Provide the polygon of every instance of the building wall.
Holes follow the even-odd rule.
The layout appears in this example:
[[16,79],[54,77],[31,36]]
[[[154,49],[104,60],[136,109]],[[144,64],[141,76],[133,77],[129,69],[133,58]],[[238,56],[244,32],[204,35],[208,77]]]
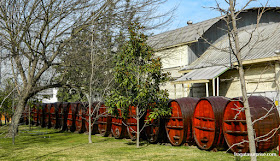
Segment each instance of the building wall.
[[163,64],[163,69],[173,68],[175,67],[188,65],[188,46],[186,45],[183,46],[175,47],[158,51],[154,54],[157,56],[161,58],[162,66]]
[[[268,63],[257,64],[246,66],[245,73],[245,79],[247,87],[247,95],[264,96],[269,98],[274,102],[278,109],[279,114],[280,114],[279,97],[279,80],[280,71],[279,62],[274,63],[266,62]],[[225,96],[231,98],[238,97],[242,96],[239,80],[238,70],[231,70],[231,71],[227,72],[221,76],[221,79],[225,79],[225,81],[221,83],[220,90],[222,96]],[[226,80],[230,78],[231,80]]]
[[176,95],[175,92],[174,84],[171,83],[171,81],[175,80],[182,76],[182,74],[178,72],[180,69],[189,63],[188,48],[189,48],[188,45],[182,45],[184,46],[175,47],[158,51],[154,54],[157,56],[161,58],[163,72],[169,72],[170,74],[171,79],[170,82],[168,82],[162,85],[161,89],[165,89],[168,90],[169,94],[169,98],[173,99],[175,98],[179,98],[183,96],[182,91],[182,87],[178,85],[176,87]]
[[52,94],[49,96],[52,96],[48,99],[45,98],[41,101],[44,103],[51,103],[58,102],[57,95],[58,89],[56,88],[52,88]]
[[162,61],[163,69],[162,67],[163,72],[169,72],[170,74],[171,80],[168,82],[162,85],[161,89],[165,89],[168,90],[170,100],[171,99],[193,96],[193,93],[195,97],[202,97],[205,92],[205,86],[204,84],[183,84],[185,85],[179,84],[174,84],[170,82],[174,81],[182,76],[182,74],[178,72],[184,67],[188,65],[197,59],[196,55],[192,52],[190,46],[186,45],[182,45],[184,46],[180,46],[162,50],[156,52],[155,55],[161,58],[161,63]]
[[178,71],[180,70],[180,67],[172,67],[174,68],[163,69],[163,72],[168,72],[172,75],[169,76],[171,76],[171,80],[170,81],[166,83],[161,86],[161,89],[165,89],[168,90],[169,96],[169,98],[173,99],[182,97],[182,90],[181,86],[177,85],[176,86],[176,91],[175,93],[175,88],[173,83],[171,83],[172,80],[176,80],[177,78],[181,77],[181,75]]
[[[277,95],[277,84],[276,80],[280,81],[280,67],[278,63],[267,62],[267,63],[256,64],[250,65],[245,66],[245,78],[247,90],[247,95],[260,95],[268,97],[273,100],[278,104],[279,99]],[[194,83],[196,84],[185,83],[184,85],[180,84],[176,84],[176,93],[175,90],[174,84],[168,82],[161,88],[169,90],[170,99],[185,97],[206,97],[206,87],[205,83]],[[220,86],[219,87],[219,95],[231,98],[243,96],[242,95],[240,84],[238,69],[231,69],[226,72],[219,77]],[[212,80],[211,79],[208,85],[209,91],[209,96],[213,96]],[[179,70],[178,68],[174,69],[164,70],[167,71],[172,71],[174,76]],[[218,89],[216,86],[216,92]]]
[[[58,101],[57,96],[58,89],[56,88],[49,88],[51,89],[47,89],[40,92],[36,95],[39,100],[42,100],[43,103],[53,103]],[[47,96],[50,98],[43,98]]]
[[[256,64],[247,66],[245,66],[245,79],[247,87],[247,93],[248,95],[253,94],[255,95],[259,93],[259,94],[263,94],[268,92],[271,93],[271,92],[276,93],[277,87],[276,89],[275,76],[275,65],[270,63],[264,63],[260,64]],[[223,96],[230,97],[228,98],[238,97],[242,95],[240,84],[239,75],[238,70],[230,70],[220,76],[220,95]]]
[[[269,62],[265,62],[267,63],[262,63],[250,65],[245,65],[245,79],[247,86],[247,95],[260,95],[268,97],[278,104],[279,99],[277,95],[277,84],[280,84],[274,80],[278,80],[280,83],[280,67],[279,63]],[[219,96],[224,96],[230,98],[238,97],[242,96],[241,88],[240,85],[239,74],[237,69],[231,69],[226,72],[219,77]],[[206,97],[206,87],[205,83],[200,83],[190,84],[184,83],[184,96],[195,97],[201,98],[202,97]],[[209,92],[209,96],[213,96],[213,92],[212,79],[208,84]],[[183,85],[182,84],[178,84],[177,88]],[[176,98],[180,98],[179,96],[183,95],[181,94]],[[216,86],[216,92],[218,89]],[[179,90],[182,91],[182,89]]]

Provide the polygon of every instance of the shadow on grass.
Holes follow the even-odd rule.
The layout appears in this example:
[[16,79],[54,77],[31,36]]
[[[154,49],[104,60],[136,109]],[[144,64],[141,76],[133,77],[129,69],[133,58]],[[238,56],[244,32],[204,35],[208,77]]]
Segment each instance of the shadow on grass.
[[[45,144],[51,144],[57,142],[63,142],[64,140],[68,140],[73,138],[74,141],[77,136],[78,135],[82,135],[84,134],[79,134],[76,135],[71,132],[67,131],[64,131],[56,129],[50,129],[38,127],[35,127],[30,130],[25,128],[23,128],[19,130],[19,134],[16,137],[16,146],[18,146],[22,149],[28,148],[29,147],[28,145],[44,143]],[[97,139],[93,142],[96,143],[103,142],[112,140],[112,138],[107,138],[101,137],[103,138],[95,138]],[[13,138],[4,138],[3,136],[3,139],[11,140]],[[0,134],[0,139],[2,139],[1,136]]]
[[38,160],[43,159],[43,158],[48,156],[51,155],[60,153],[62,151],[69,150],[83,146],[89,143],[84,143],[86,144],[81,144],[67,148],[58,150],[58,151],[48,153],[34,158],[33,160]]
[[[49,154],[45,154],[34,158],[33,160],[39,160],[43,159],[43,158],[48,156],[51,155],[57,154],[63,151],[70,150],[80,147],[84,146],[89,144],[90,143],[86,143],[82,144],[79,144],[74,146],[68,147],[70,148],[61,149],[57,151],[48,153]],[[104,138],[104,136],[102,139],[98,140],[94,140],[92,144],[99,143],[103,143],[107,141],[111,141],[113,139],[111,138],[107,138],[109,137]]]
[[110,138],[106,137],[107,138],[103,138],[99,140],[95,140],[93,143],[93,144],[96,143],[100,143],[113,140],[114,139]]
[[[147,147],[150,143],[146,141],[140,141],[139,145],[142,146],[146,145],[144,146]],[[124,144],[131,145],[135,145],[136,147],[136,141],[130,141]]]
[[[20,130],[18,135],[16,137],[15,146],[19,147],[14,149],[15,150],[20,149],[25,149],[31,146],[28,146],[34,144],[39,144],[43,143],[44,144],[51,144],[56,142],[60,142],[64,140],[68,140],[69,139],[77,137],[71,133],[67,132],[56,131],[55,129],[51,129],[51,130],[53,131],[46,131],[50,129],[43,129],[43,130],[39,128],[40,129],[24,130]],[[0,139],[5,139],[6,141],[10,141],[13,139],[11,138],[2,138]],[[11,146],[12,149],[12,147],[14,148],[14,146]]]

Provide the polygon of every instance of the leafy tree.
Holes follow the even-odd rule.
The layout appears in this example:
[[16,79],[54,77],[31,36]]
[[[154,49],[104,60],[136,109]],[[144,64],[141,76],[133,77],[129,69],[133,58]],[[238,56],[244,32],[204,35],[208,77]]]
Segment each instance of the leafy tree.
[[116,115],[118,110],[116,109],[120,109],[123,117],[127,117],[129,108],[131,106],[137,107],[136,121],[137,119],[137,147],[139,147],[139,135],[140,133],[139,120],[143,115],[147,109],[151,109],[151,113],[150,118],[156,118],[159,116],[165,116],[170,114],[171,112],[167,105],[168,98],[168,94],[166,90],[161,90],[160,85],[165,82],[169,79],[167,73],[162,73],[161,69],[162,65],[160,59],[155,57],[153,49],[146,44],[147,36],[142,33],[143,28],[137,23],[133,23],[129,28],[129,38],[122,47],[120,51],[115,55],[116,66],[114,69],[115,75],[114,73],[115,82],[117,86],[106,99],[106,105],[112,108],[108,111]]
[[[82,97],[83,99],[83,94],[76,90],[70,88],[70,89],[66,87],[64,88],[63,86],[61,89],[60,87],[57,94],[57,98],[59,102],[76,102],[76,101],[81,99]],[[80,100],[83,101],[87,101],[85,100]]]
[[[6,118],[8,118],[12,116],[12,101],[13,101],[11,97],[6,97],[10,91],[6,90],[0,90],[0,102],[1,106],[0,111],[0,118],[1,118],[3,114],[5,117]],[[2,121],[0,121],[0,126],[2,123]]]
[[[13,114],[13,104],[17,102],[17,99],[14,97],[18,97],[13,94],[14,89],[12,79],[8,78],[4,80],[2,86],[3,86],[0,90],[0,114],[4,115],[6,120],[7,117],[7,119],[11,117]],[[1,115],[0,117],[1,119]]]
[[[89,93],[89,85],[91,74],[93,69],[94,76],[92,85],[94,93],[102,93],[105,87],[106,87],[111,76],[110,69],[112,69],[112,54],[110,50],[112,45],[112,40],[108,37],[112,36],[108,34],[102,29],[98,28],[101,24],[95,26],[91,26],[84,29],[78,34],[77,34],[73,40],[68,43],[63,55],[61,58],[63,60],[63,64],[58,70],[64,73],[63,75],[65,83],[68,87],[63,90],[68,90],[68,92],[64,91],[63,93],[69,93],[69,90],[74,91],[82,96]],[[91,60],[91,40],[94,39],[94,60]],[[80,99],[79,97],[75,97],[76,101]],[[93,27],[94,28],[94,32],[91,31]],[[92,62],[94,65],[92,68]]]
[[[94,95],[104,95],[111,86],[112,78],[111,70],[113,65],[112,60],[112,54],[111,50],[112,44],[112,35],[109,30],[110,30],[109,25],[112,23],[102,23],[103,18],[101,21],[97,20],[97,22],[83,30],[71,41],[69,43],[62,58],[64,64],[58,70],[64,73],[62,76],[64,77],[65,83],[68,87],[60,90],[58,97],[64,101],[69,101],[73,102],[78,101],[89,102],[89,107],[92,107],[92,103]],[[93,111],[89,110],[89,143],[91,143],[91,120],[92,116],[95,116],[94,120],[97,120],[98,116],[93,114],[97,109],[99,107],[94,107]],[[77,92],[74,94],[70,94],[69,90]],[[108,17],[109,20],[113,17]],[[95,99],[101,99],[96,97],[95,97]],[[97,26],[98,21],[100,22]]]
[[[139,21],[147,24],[149,30],[156,28],[167,23],[171,19],[159,19],[167,16],[168,14],[159,15],[155,13],[150,13],[155,11],[157,6],[165,2],[165,0],[116,0],[114,1],[110,1],[106,8],[106,12],[98,13],[95,16],[99,18],[91,22],[77,34],[73,35],[73,39],[67,44],[62,57],[63,63],[59,70],[62,74],[61,77],[63,77],[66,85],[71,88],[76,90],[86,96],[89,103],[89,107],[91,107],[93,99],[101,101],[111,88],[114,88],[113,67],[115,66],[114,57],[115,52],[123,45],[128,34],[128,26],[135,21]],[[89,109],[89,125],[91,125],[91,117],[94,117],[93,120],[97,120],[99,116],[92,113],[98,110],[99,103],[93,110]],[[89,126],[89,143],[91,143],[91,131]],[[75,33],[76,28],[71,32]],[[77,100],[84,99],[85,98],[81,98]]]

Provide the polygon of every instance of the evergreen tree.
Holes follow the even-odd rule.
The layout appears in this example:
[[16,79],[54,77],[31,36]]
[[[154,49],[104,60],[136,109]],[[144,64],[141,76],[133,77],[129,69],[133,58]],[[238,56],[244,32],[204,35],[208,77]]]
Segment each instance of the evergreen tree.
[[165,116],[170,114],[171,112],[167,105],[168,98],[168,94],[166,90],[161,90],[160,85],[165,82],[169,80],[168,73],[162,73],[162,66],[160,58],[155,57],[153,49],[147,45],[147,36],[141,31],[145,28],[136,23],[129,26],[129,40],[122,46],[121,50],[117,53],[115,57],[116,65],[114,69],[115,74],[114,75],[116,85],[116,88],[112,90],[110,95],[106,99],[106,105],[112,108],[108,111],[116,115],[119,108],[120,109],[123,117],[127,117],[128,113],[129,107],[133,106],[137,108],[137,112],[136,116],[137,120],[137,148],[139,145],[139,120],[142,115],[149,109],[153,112],[150,113],[150,118],[156,119],[160,116]]

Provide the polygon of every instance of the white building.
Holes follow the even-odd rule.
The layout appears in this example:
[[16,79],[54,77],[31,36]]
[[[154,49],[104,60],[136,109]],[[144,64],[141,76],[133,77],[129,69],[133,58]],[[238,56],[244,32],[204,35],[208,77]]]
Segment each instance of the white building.
[[[230,54],[226,22],[220,17],[194,24],[190,24],[185,27],[170,31],[150,37],[149,42],[156,50],[156,54],[162,58],[163,67],[163,71],[171,73],[172,80],[163,87],[168,90],[171,98],[177,98],[190,96],[192,97],[219,96],[225,96],[230,98],[242,96],[241,92],[238,71],[236,67],[237,63],[232,53]],[[278,104],[280,66],[280,57],[274,52],[280,49],[280,8],[270,7],[263,15],[257,29],[256,28],[257,17],[259,8],[248,9],[240,13],[238,23],[239,37],[243,46],[250,40],[249,44],[243,48],[242,60],[245,68],[245,77],[247,85],[247,89],[248,95],[264,95],[274,100]],[[217,47],[224,50],[217,50]]]
[[42,100],[42,103],[51,103],[58,102],[57,96],[58,88],[49,88],[51,89],[47,89],[40,92],[36,95],[38,99]]

